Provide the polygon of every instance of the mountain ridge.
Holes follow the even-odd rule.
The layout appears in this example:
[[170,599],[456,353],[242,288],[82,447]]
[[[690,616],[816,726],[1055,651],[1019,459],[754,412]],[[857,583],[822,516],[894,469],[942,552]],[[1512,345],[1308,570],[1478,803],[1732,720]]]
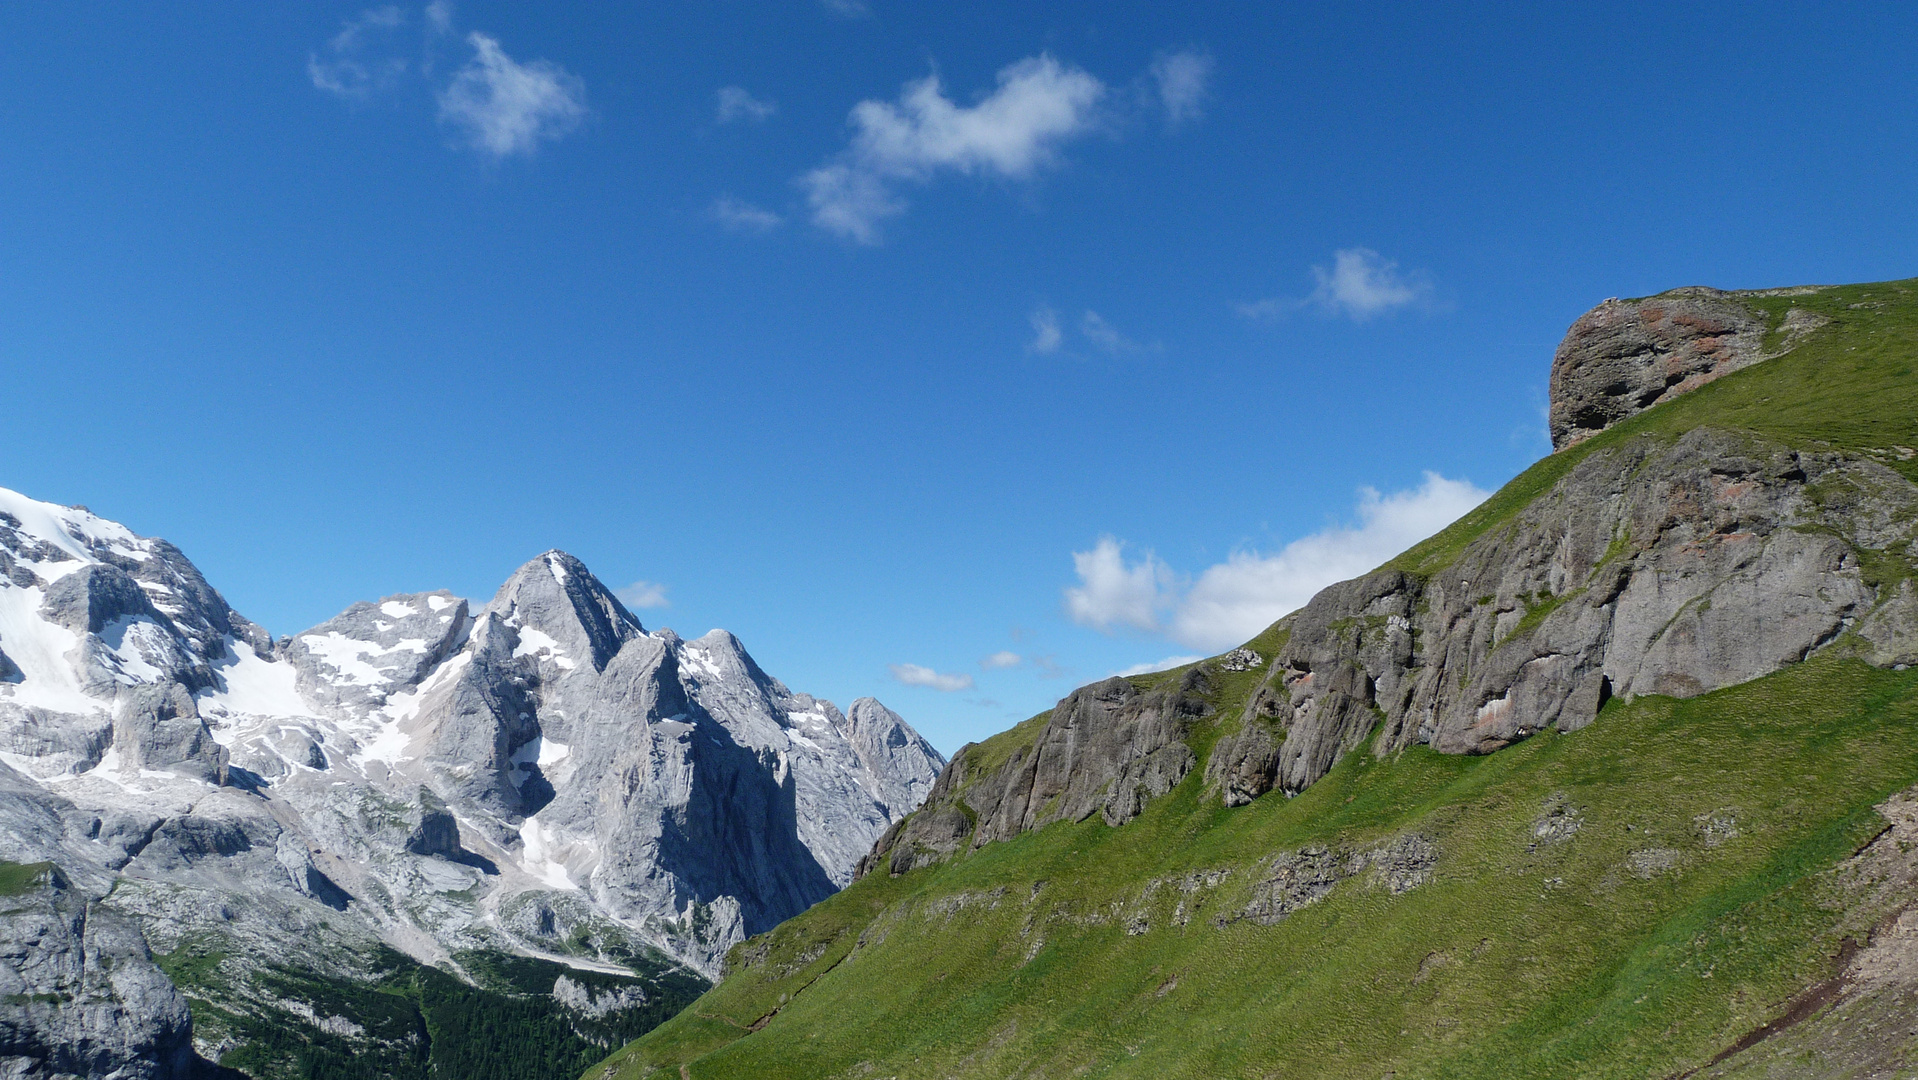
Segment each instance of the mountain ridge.
[[[923,795],[944,759],[893,711],[863,698],[846,714],[767,675],[729,632],[690,640],[646,629],[580,561],[557,549],[528,560],[479,608],[447,592],[402,594],[352,605],[329,621],[277,641],[233,611],[177,549],[89,513],[0,492],[0,820],[0,860],[61,868],[25,891],[42,929],[9,925],[24,966],[1,985],[0,1028],[19,1061],[57,1062],[87,971],[39,963],[65,913],[132,931],[111,949],[116,970],[151,972],[147,982],[94,986],[88,1013],[128,1038],[98,1037],[100,1061],[120,1052],[131,1075],[188,1075],[179,1047],[276,1077],[330,1040],[365,1069],[423,1069],[362,987],[398,978],[428,1026],[464,1023],[434,1003],[480,992],[484,1009],[525,1012],[557,1059],[635,1032],[714,973],[726,947],[807,907],[848,881],[858,855]],[[166,1020],[142,1035],[129,1012]],[[329,1019],[321,1000],[357,1001]],[[529,976],[516,956],[547,965]]]

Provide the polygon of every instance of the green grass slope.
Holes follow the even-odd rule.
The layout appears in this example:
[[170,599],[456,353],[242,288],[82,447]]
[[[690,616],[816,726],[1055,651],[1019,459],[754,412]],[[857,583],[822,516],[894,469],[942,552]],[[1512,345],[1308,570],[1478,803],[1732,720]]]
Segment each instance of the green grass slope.
[[[1839,868],[1885,827],[1873,806],[1918,782],[1918,671],[1884,671],[1847,658],[1843,644],[1766,678],[1684,701],[1651,697],[1609,703],[1593,725],[1572,735],[1544,734],[1486,757],[1355,753],[1296,799],[1273,794],[1232,810],[1204,791],[1201,768],[1123,827],[1063,822],[897,878],[875,873],[733,953],[736,972],[679,1015],[585,1074],[591,1078],[1060,1077],[1661,1077],[1698,1068],[1785,1012],[1884,916]],[[1640,435],[1671,436],[1702,424],[1744,430],[1802,447],[1871,456],[1918,480],[1917,281],[1747,298],[1778,324],[1794,303],[1832,320],[1792,353],[1722,379],[1541,462],[1464,519],[1394,562],[1415,574],[1438,571],[1473,539],[1501,526],[1593,448]],[[1200,759],[1236,720],[1259,671],[1218,679],[1213,717],[1190,740]],[[1437,855],[1420,876],[1393,878],[1365,865],[1366,855],[1411,837]],[[1030,721],[973,749],[977,761],[1003,760],[1038,731]],[[1911,551],[1866,552],[1879,581],[1911,574]],[[1260,922],[1275,892],[1317,900]],[[1252,643],[1269,661],[1282,642],[1276,629]]]

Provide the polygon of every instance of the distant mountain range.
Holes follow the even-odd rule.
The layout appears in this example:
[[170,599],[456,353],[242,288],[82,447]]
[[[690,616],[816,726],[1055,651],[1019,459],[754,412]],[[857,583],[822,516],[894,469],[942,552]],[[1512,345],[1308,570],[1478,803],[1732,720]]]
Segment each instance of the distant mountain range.
[[[556,1067],[574,1069],[674,1010],[715,976],[727,948],[796,914],[844,885],[876,839],[924,798],[945,760],[899,716],[869,697],[848,709],[786,689],[723,630],[692,640],[645,628],[576,558],[554,550],[525,563],[483,607],[440,591],[355,604],[327,623],[277,641],[233,611],[178,549],[90,513],[0,490],[0,886],[0,940],[19,964],[0,966],[0,1058],[42,1065],[19,1075],[179,1076],[203,1068],[197,1058],[239,1060],[253,1076],[305,1075],[328,1053],[365,1075],[450,1074],[448,1063],[480,1044],[433,1018],[463,993],[467,1012],[534,1010]],[[415,1016],[376,1018],[353,1001],[401,985]]]

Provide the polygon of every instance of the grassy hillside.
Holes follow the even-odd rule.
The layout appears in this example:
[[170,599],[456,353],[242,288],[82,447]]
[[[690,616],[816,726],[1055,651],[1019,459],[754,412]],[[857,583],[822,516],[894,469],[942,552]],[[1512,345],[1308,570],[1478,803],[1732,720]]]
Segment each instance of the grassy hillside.
[[[1486,757],[1442,756],[1419,746],[1384,759],[1354,753],[1296,799],[1270,794],[1236,810],[1205,794],[1202,768],[1126,826],[1060,823],[897,878],[876,873],[733,953],[737,973],[587,1077],[1459,1077],[1665,1077],[1708,1064],[1829,974],[1884,914],[1839,867],[1885,828],[1873,806],[1918,781],[1918,671],[1882,671],[1845,657],[1844,643],[1764,679],[1683,701],[1653,697],[1609,702],[1593,726],[1569,735],[1546,733]],[[1872,457],[1918,480],[1917,281],[1748,298],[1777,325],[1794,304],[1832,320],[1792,353],[1720,380],[1541,462],[1456,525],[1395,560],[1410,572],[1431,574],[1514,515],[1593,449],[1638,436],[1669,437],[1702,424],[1749,431],[1796,446]],[[1217,679],[1213,715],[1190,738],[1199,760],[1236,720],[1261,671]],[[1032,721],[972,749],[975,762],[1002,761],[1039,732]],[[1911,574],[1911,551],[1864,552],[1878,581]],[[1276,629],[1252,644],[1269,661],[1282,643]]]

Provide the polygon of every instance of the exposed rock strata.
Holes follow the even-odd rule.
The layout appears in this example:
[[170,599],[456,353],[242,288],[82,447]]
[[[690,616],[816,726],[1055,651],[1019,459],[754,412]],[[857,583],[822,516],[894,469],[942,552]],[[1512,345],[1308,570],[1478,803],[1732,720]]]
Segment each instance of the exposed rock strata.
[[967,845],[975,847],[1060,820],[1081,821],[1098,812],[1109,826],[1135,818],[1149,800],[1170,790],[1197,764],[1185,741],[1194,720],[1208,713],[1209,675],[1196,666],[1170,686],[1143,692],[1130,680],[1116,677],[1075,690],[1053,710],[1032,746],[1019,748],[1002,767],[974,777],[970,746],[959,753],[940,775],[927,800],[928,809],[891,828],[859,866],[861,875],[883,865],[893,874],[940,859]]
[[[1220,741],[1206,773],[1230,805],[1240,804],[1272,788],[1300,791],[1370,737],[1381,755],[1421,742],[1446,753],[1485,753],[1550,727],[1569,732],[1588,724],[1611,695],[1663,694],[1684,698],[1765,675],[1831,644],[1855,625],[1882,661],[1911,647],[1899,620],[1902,592],[1883,598],[1865,577],[1856,552],[1910,539],[1918,517],[1918,488],[1886,466],[1833,455],[1799,452],[1749,436],[1699,429],[1667,445],[1645,437],[1590,456],[1507,525],[1475,541],[1447,568],[1427,578],[1389,569],[1326,589],[1291,619],[1290,635],[1236,734]],[[1890,514],[1880,523],[1831,510],[1821,489],[1867,487]]]
[[0,1059],[0,1073],[10,1078],[113,1077],[128,1080],[184,1080],[201,1074],[202,1064],[192,1048],[192,1027],[185,998],[151,961],[137,921],[101,906],[77,890],[54,868],[24,895],[3,898],[8,912],[0,921]]

